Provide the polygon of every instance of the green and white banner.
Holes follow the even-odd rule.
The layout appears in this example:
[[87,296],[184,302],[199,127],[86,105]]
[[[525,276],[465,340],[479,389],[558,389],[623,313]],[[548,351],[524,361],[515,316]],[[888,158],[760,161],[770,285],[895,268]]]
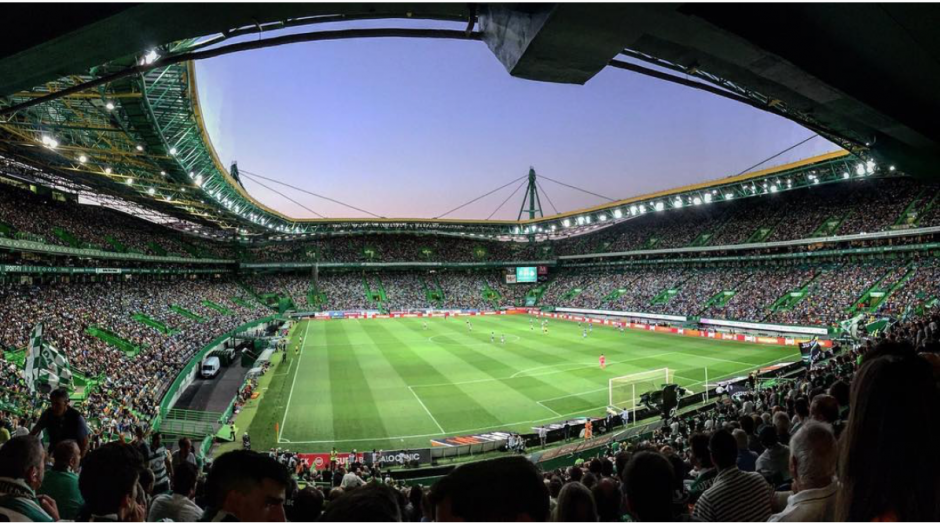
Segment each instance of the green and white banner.
[[73,388],[72,375],[67,358],[63,355],[51,344],[43,340],[43,323],[38,323],[34,328],[30,337],[30,342],[26,358],[25,373],[25,378],[31,390],[35,392],[45,393],[59,387]]

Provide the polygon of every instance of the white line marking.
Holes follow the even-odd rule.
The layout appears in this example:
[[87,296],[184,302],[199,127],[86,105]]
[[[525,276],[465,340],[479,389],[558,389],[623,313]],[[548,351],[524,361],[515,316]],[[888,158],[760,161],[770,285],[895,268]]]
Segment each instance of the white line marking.
[[[291,402],[292,396],[296,382],[296,371],[293,377],[288,399],[283,418],[280,426],[280,430],[278,434],[278,442],[286,441],[287,440],[282,440],[281,435],[285,432],[286,420]],[[300,344],[299,353],[296,359],[298,360],[298,370],[299,372],[300,363],[304,350],[304,344],[309,332],[309,327],[312,322],[311,320],[307,320],[307,324],[305,328],[304,334],[301,339]],[[289,346],[284,349],[290,351]]]
[[[571,365],[576,365],[585,368],[599,366],[599,363],[583,363],[572,362],[568,363],[534,367],[517,372],[506,379],[515,378],[522,374],[538,369],[560,367]],[[655,354],[615,361],[611,361],[606,364],[607,367],[623,363],[626,363],[650,358],[678,354],[684,354],[679,352],[661,352]],[[554,371],[547,373],[532,374],[530,377],[535,377],[549,375],[567,371]]]
[[598,392],[603,391],[607,391],[610,389],[607,387],[604,388],[594,389],[582,392],[556,397],[540,400],[538,401],[548,402],[560,399],[584,395]]
[[289,360],[289,365],[286,371],[277,373],[273,376],[284,376],[289,374],[292,367],[292,364],[294,360]]
[[543,404],[542,401],[536,401],[537,404],[551,412],[556,416],[559,417],[563,416],[563,415]]
[[424,403],[410,385],[409,390],[411,391],[415,398],[423,408],[428,415],[437,426],[440,431],[440,434],[445,434],[445,431],[436,419],[430,412]]
[[[443,436],[455,434],[473,434],[496,429],[504,429],[508,427],[525,424],[540,423],[595,410],[599,410],[604,407],[598,406],[561,414],[557,416],[540,419],[507,423],[485,427],[474,428],[435,434],[401,435],[387,436],[383,438],[365,438],[359,439],[337,440],[297,441],[290,443],[297,444],[344,443],[353,443],[367,441],[374,441],[410,438],[417,438],[437,436]],[[753,369],[761,368],[794,356],[795,355],[788,355],[769,362],[754,366]],[[739,374],[742,371],[736,371],[728,374],[711,378],[710,382]],[[693,382],[690,386],[704,383],[704,381]]]
[[751,364],[746,362],[730,360],[708,356],[706,356],[695,354],[694,356],[698,358],[716,361],[726,363],[741,365],[750,366]]

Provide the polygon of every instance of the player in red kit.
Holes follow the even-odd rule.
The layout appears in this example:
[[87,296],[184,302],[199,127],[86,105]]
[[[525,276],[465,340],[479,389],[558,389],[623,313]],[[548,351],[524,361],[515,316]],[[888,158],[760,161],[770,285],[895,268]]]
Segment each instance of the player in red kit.
[[599,362],[601,370],[605,369],[606,365],[606,359],[604,354],[601,354],[599,358]]

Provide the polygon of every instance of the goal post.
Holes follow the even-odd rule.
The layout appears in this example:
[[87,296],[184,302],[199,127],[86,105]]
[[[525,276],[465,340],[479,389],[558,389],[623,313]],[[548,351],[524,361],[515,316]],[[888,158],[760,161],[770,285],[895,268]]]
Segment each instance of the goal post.
[[637,405],[642,395],[648,392],[661,390],[664,385],[674,383],[674,370],[667,368],[657,369],[613,378],[609,380],[609,406],[619,409],[629,409],[631,413],[637,409]]

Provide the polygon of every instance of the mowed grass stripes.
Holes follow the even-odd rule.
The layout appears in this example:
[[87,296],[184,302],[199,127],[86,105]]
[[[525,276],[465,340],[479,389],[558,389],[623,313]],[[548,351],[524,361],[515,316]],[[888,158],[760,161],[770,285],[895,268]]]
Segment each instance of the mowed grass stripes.
[[[500,429],[530,431],[537,424],[589,415],[602,415],[608,402],[608,379],[665,367],[674,370],[677,383],[694,390],[702,389],[707,368],[709,382],[743,374],[767,363],[798,360],[798,349],[682,337],[666,334],[595,327],[585,340],[577,323],[551,320],[548,334],[541,333],[537,318],[510,316],[472,317],[470,331],[464,318],[307,321],[294,327],[287,363],[280,363],[249,432],[258,448],[277,446],[303,451],[407,448],[426,447],[432,437],[475,433]],[[605,353],[608,367],[601,371],[597,357]],[[294,346],[302,347],[299,355],[294,356]],[[275,424],[281,432],[275,437]]]

